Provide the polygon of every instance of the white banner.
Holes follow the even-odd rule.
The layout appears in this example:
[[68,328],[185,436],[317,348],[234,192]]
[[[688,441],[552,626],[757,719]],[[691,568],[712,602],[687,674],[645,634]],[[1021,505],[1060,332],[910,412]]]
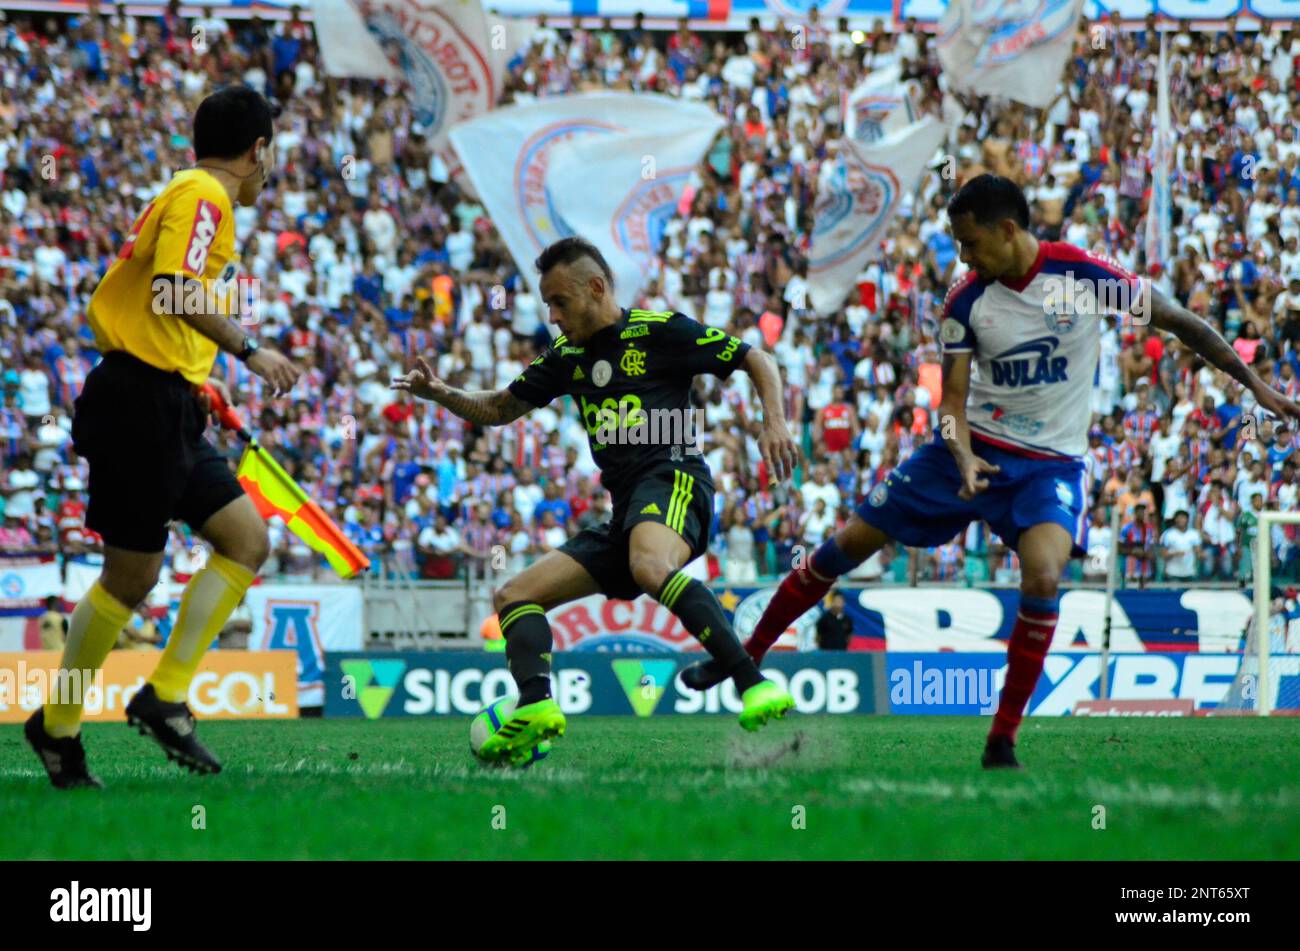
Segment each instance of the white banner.
[[638,133],[596,137],[580,137],[558,146],[552,156],[546,183],[560,217],[572,230],[596,244],[614,272],[617,301],[623,306],[632,306],[653,265],[667,223],[672,217],[690,179],[724,122],[712,111],[698,119],[683,117],[671,136]]
[[872,144],[916,121],[920,115],[918,103],[919,89],[914,81],[903,82],[899,65],[871,72],[851,93],[846,94],[843,110],[845,135],[861,143]]
[[314,14],[316,31],[327,73],[337,76],[406,80],[416,120],[455,178],[462,172],[447,142],[447,133],[456,124],[492,110],[503,83],[501,72],[492,67],[501,54],[490,49],[487,19],[478,0],[452,0],[436,6],[393,0],[314,0]]
[[324,702],[323,687],[325,653],[329,651],[356,651],[362,649],[363,637],[362,595],[360,587],[351,584],[321,585],[268,584],[255,586],[248,591],[244,601],[251,611],[252,629],[248,644],[248,650],[296,650],[298,657],[298,706],[322,706]]
[[928,117],[868,147],[846,139],[839,140],[839,156],[824,164],[816,201],[808,279],[812,308],[823,317],[839,309],[865,264],[879,252],[879,243],[902,198],[916,189],[927,164],[946,136],[943,122]]
[[42,601],[52,595],[60,595],[63,589],[59,565],[52,555],[43,559],[39,556],[26,557],[0,558],[0,611],[13,612],[29,612],[42,607]]
[[942,68],[952,88],[975,94],[1002,96],[1039,108],[1047,106],[1055,96],[1085,0],[951,0],[938,27],[937,45]]
[[[572,140],[605,138],[618,133],[630,133],[659,140],[653,155],[666,155],[681,128],[698,128],[718,117],[710,108],[655,94],[593,93],[549,99],[500,109],[456,126],[449,135],[474,187],[519,268],[535,291],[539,290],[533,261],[548,244],[577,232],[560,214],[559,197],[551,179],[552,160],[561,145]],[[600,200],[588,181],[576,194],[565,194],[564,199]],[[619,195],[620,202],[628,193],[629,183]],[[584,233],[584,237],[595,241],[599,235]]]
[[65,582],[62,593],[63,598],[68,602],[79,602],[98,578],[103,569],[102,560],[97,558],[95,562],[77,559],[69,559],[65,566]]

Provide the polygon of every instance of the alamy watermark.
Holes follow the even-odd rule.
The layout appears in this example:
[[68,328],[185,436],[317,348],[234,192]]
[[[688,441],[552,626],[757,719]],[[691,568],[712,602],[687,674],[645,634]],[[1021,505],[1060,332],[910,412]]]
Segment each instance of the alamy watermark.
[[261,322],[261,283],[259,279],[238,274],[202,281],[188,275],[180,274],[173,276],[156,276],[151,285],[153,296],[151,304],[154,315],[207,315],[237,318],[243,326],[255,325]]
[[612,445],[666,445],[672,447],[674,460],[681,455],[702,455],[701,436],[705,422],[704,413],[696,408],[644,409],[638,396],[626,395],[617,399],[610,397],[598,403],[579,396],[579,402],[584,424],[596,448]]
[[[20,660],[14,668],[0,667],[0,708],[18,706],[25,710],[34,708],[44,702],[63,704],[82,704],[88,713],[98,713],[104,698],[103,691],[96,682],[98,671],[91,669],[65,669],[37,667],[28,667],[25,661]],[[111,685],[109,689],[121,689],[116,685]]]
[[1060,330],[1070,330],[1077,315],[1098,315],[1108,313],[1130,314],[1136,324],[1149,323],[1151,312],[1151,299],[1150,282],[1119,278],[1078,278],[1072,271],[1061,275],[1051,275],[1046,278],[1044,308],[1050,322],[1054,319]]

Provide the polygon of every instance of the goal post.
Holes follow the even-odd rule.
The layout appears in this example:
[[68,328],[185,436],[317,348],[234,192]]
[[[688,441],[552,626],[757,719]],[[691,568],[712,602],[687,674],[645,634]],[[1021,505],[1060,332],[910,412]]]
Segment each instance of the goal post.
[[1112,507],[1110,526],[1110,545],[1107,557],[1107,568],[1104,605],[1102,646],[1100,662],[1100,681],[1099,698],[1103,700],[1109,699],[1109,666],[1113,608],[1119,572],[1119,547],[1120,513],[1118,505]]
[[[1300,511],[1283,511],[1265,510],[1259,514],[1258,531],[1254,545],[1253,585],[1254,623],[1257,671],[1257,711],[1260,716],[1269,716],[1273,709],[1271,666],[1272,642],[1271,632],[1272,544],[1272,532],[1275,524],[1300,524]],[[1243,656],[1243,667],[1247,660]]]

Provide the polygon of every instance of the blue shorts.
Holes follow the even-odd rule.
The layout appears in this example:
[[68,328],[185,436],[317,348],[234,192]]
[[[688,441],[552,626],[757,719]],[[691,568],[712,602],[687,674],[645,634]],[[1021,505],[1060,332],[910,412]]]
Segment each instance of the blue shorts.
[[942,439],[937,437],[896,468],[883,483],[877,485],[856,511],[865,522],[908,547],[929,548],[947,544],[973,521],[984,520],[1007,545],[1016,549],[1020,533],[1034,525],[1051,522],[1063,526],[1075,542],[1072,557],[1082,557],[1086,543],[1086,477],[1083,461],[1029,458],[972,437],[972,445],[977,455],[1002,469],[987,476],[989,487],[969,501],[958,496],[962,481],[954,458]]

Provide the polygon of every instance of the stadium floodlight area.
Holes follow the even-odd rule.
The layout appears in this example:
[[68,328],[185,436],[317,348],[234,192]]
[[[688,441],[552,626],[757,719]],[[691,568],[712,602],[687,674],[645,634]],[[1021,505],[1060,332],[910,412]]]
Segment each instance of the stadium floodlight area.
[[1300,706],[1300,629],[1300,617],[1271,598],[1271,539],[1274,525],[1300,523],[1300,511],[1281,512],[1264,510],[1260,515],[1254,554],[1254,611],[1247,628],[1246,642],[1240,668],[1225,698],[1215,709],[1216,714],[1256,714],[1262,716],[1281,710],[1293,711]]

